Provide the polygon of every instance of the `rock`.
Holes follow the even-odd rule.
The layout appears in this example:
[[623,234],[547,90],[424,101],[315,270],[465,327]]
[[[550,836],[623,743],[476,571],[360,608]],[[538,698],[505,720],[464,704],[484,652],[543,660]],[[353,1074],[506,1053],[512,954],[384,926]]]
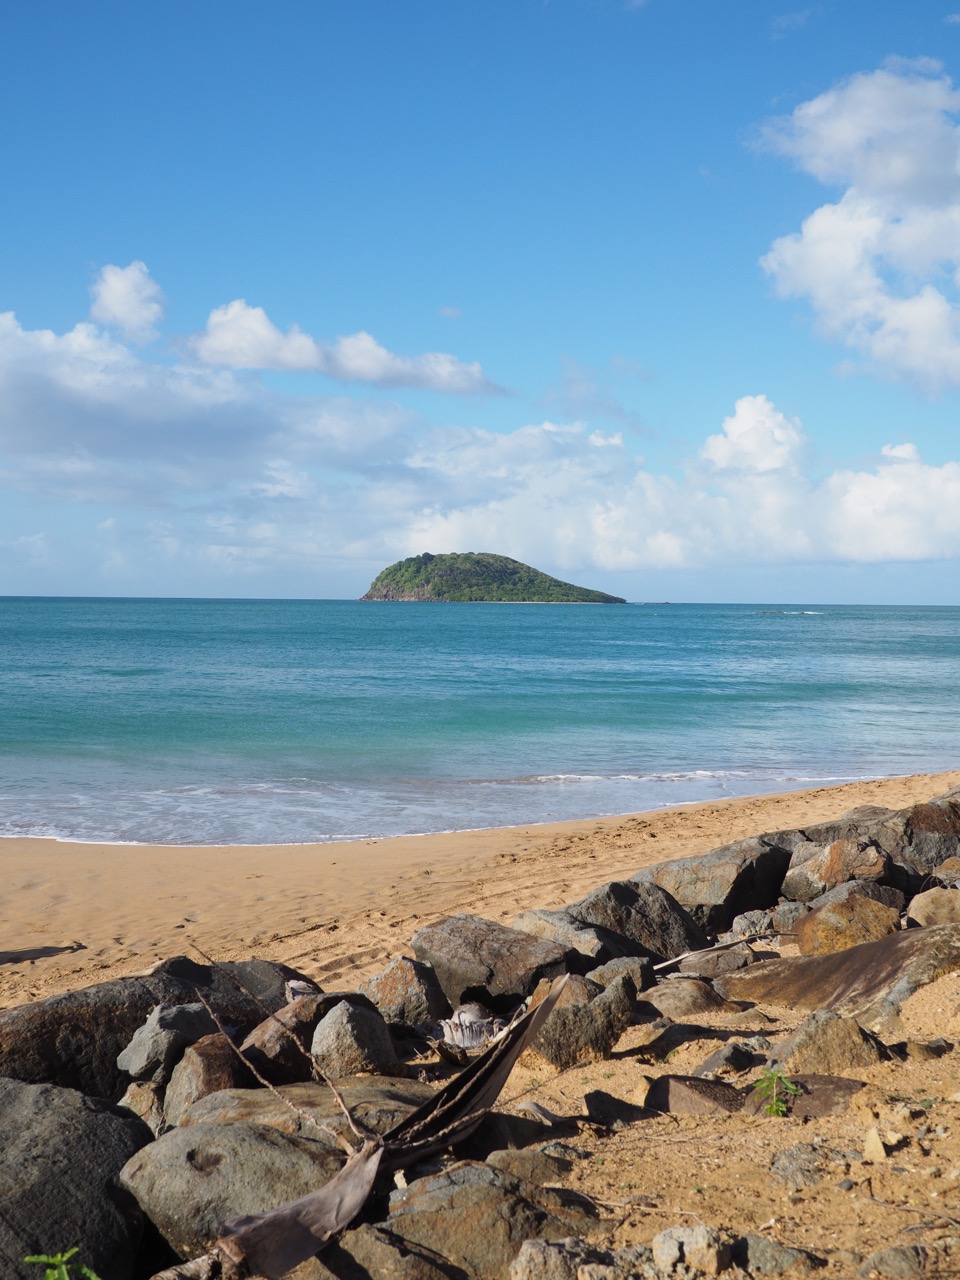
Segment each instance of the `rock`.
[[601,928],[628,939],[657,960],[671,959],[688,951],[707,946],[708,940],[703,930],[671,894],[656,884],[636,879],[632,881],[614,881],[599,887],[568,908],[573,917],[592,927]]
[[731,1259],[730,1246],[722,1240],[717,1229],[703,1225],[693,1227],[682,1227],[670,1228],[655,1235],[651,1242],[654,1264],[663,1271],[669,1272],[682,1265],[695,1275],[714,1277],[729,1267]]
[[6,1280],[36,1280],[38,1268],[23,1261],[26,1256],[82,1244],[81,1262],[102,1277],[130,1276],[142,1231],[142,1214],[132,1198],[115,1192],[113,1184],[123,1165],[153,1137],[146,1125],[129,1112],[73,1091],[45,1084],[35,1085],[0,1077],[0,1258],[0,1272]]
[[573,1169],[573,1162],[569,1159],[547,1154],[542,1150],[534,1148],[525,1150],[501,1149],[490,1152],[485,1162],[517,1178],[543,1185],[562,1181],[563,1175]]
[[858,1270],[857,1275],[863,1277],[880,1277],[884,1280],[911,1280],[925,1273],[927,1252],[921,1245],[913,1246],[894,1246],[874,1252],[865,1259]]
[[590,1265],[612,1267],[615,1263],[615,1255],[607,1251],[597,1249],[574,1237],[561,1240],[526,1240],[511,1265],[509,1273],[510,1280],[578,1280],[584,1274],[582,1269]]
[[476,1000],[489,1006],[497,1012],[510,1012],[531,993],[542,978],[554,978],[567,971],[567,951],[559,945],[472,915],[460,915],[445,918],[420,930],[413,936],[412,945],[418,959],[433,966],[445,995],[452,1006]]
[[695,954],[680,962],[678,969],[680,973],[711,979],[725,973],[734,972],[756,962],[757,957],[747,944],[742,943],[735,946]]
[[463,1161],[435,1175],[425,1177],[390,1195],[390,1215],[382,1225],[385,1229],[411,1243],[427,1247],[462,1268],[472,1280],[508,1280],[511,1265],[525,1239],[564,1239],[589,1221],[583,1210],[569,1206],[560,1194],[517,1179],[488,1165]]
[[450,1015],[450,1006],[431,967],[418,961],[399,956],[389,964],[386,969],[361,985],[360,992],[371,1000],[387,1023],[415,1026],[421,1023],[432,1023]]
[[530,1049],[553,1065],[563,1070],[581,1061],[595,1061],[608,1057],[631,1022],[635,1007],[635,990],[632,982],[626,975],[615,979],[593,999],[586,1003],[554,1008]]
[[568,950],[568,963],[571,956],[575,956],[590,969],[595,964],[623,957],[646,956],[644,949],[627,938],[605,929],[585,924],[573,916],[569,908],[551,909],[532,909],[519,914],[513,922],[513,928],[544,940],[555,943]]
[[219,1033],[202,1038],[187,1048],[181,1060],[174,1069],[164,1098],[164,1117],[167,1125],[177,1125],[191,1105],[201,1098],[224,1089],[253,1087],[255,1079],[226,1035]]
[[655,978],[650,959],[646,957],[625,957],[613,959],[602,965],[590,970],[590,979],[604,987],[616,978],[625,975],[631,979],[637,992],[642,992],[654,984]]
[[[863,1081],[841,1076],[834,1076],[817,1073],[790,1075],[789,1081],[799,1089],[799,1093],[787,1097],[789,1115],[795,1119],[807,1120],[842,1114],[849,1109],[853,1097],[865,1087]],[[758,1115],[766,1113],[769,1099],[757,1091],[755,1085],[745,1094],[744,1115]]]
[[855,1018],[863,1027],[881,1033],[895,1025],[901,1003],[922,986],[960,967],[960,924],[907,930],[830,955],[802,956],[762,962],[743,971],[717,979],[717,987],[729,998],[764,1002],[797,1009],[826,1009]]
[[694,1075],[703,1078],[711,1078],[722,1072],[742,1073],[752,1068],[755,1060],[754,1055],[746,1048],[736,1042],[730,1042],[720,1049],[711,1054],[696,1068]]
[[831,902],[813,909],[794,924],[793,940],[803,955],[811,956],[828,954],[846,950],[859,944],[875,941],[900,930],[899,911],[860,895],[852,895],[840,902]]
[[774,1045],[768,1059],[768,1064],[790,1074],[816,1072],[828,1075],[843,1075],[847,1070],[865,1068],[887,1059],[889,1055],[882,1043],[851,1018],[841,1016],[828,1010],[822,1010],[814,1013],[798,1026],[792,1034]]
[[949,858],[960,856],[960,795],[954,792],[901,810],[877,824],[876,837],[878,844],[898,862],[925,876],[933,872]]
[[326,1144],[267,1126],[243,1124],[212,1124],[173,1128],[132,1157],[119,1173],[122,1185],[132,1193],[167,1243],[184,1258],[210,1250],[225,1220],[235,1216],[258,1213],[286,1204],[324,1185],[343,1165],[343,1155]]
[[905,894],[899,889],[890,885],[879,884],[861,880],[852,880],[828,890],[812,904],[818,908],[826,905],[845,902],[854,897],[864,897],[894,909],[899,913],[903,911],[907,900]]
[[197,1040],[218,1030],[216,1021],[200,1002],[170,1006],[159,1005],[153,1009],[143,1024],[137,1029],[129,1043],[117,1057],[117,1066],[135,1080],[149,1080],[159,1084],[166,1084],[174,1067],[179,1060],[185,1048]]
[[744,1095],[730,1084],[697,1076],[663,1075],[654,1080],[646,1095],[644,1106],[660,1112],[674,1114],[707,1115],[739,1112],[744,1106]]
[[782,902],[775,907],[771,914],[772,927],[775,933],[792,938],[793,932],[796,922],[809,912],[809,907],[806,903],[788,902]]
[[907,913],[908,920],[919,926],[960,923],[960,892],[956,889],[935,887],[917,895],[911,900]]
[[652,881],[668,891],[706,931],[719,932],[729,929],[733,919],[744,912],[769,908],[775,906],[790,859],[790,850],[768,842],[767,837],[755,837],[721,847],[703,855],[676,859],[643,869],[632,878],[636,881]]
[[317,992],[298,997],[258,1024],[240,1044],[241,1053],[269,1083],[280,1085],[312,1079],[312,1061],[310,1047],[315,1029],[321,1018],[343,1000],[357,997],[343,993],[325,993]]
[[[117,1059],[156,1004],[179,1005],[195,1002],[198,987],[224,1023],[247,1030],[263,1019],[257,999],[273,1011],[285,1003],[285,982],[300,975],[284,965],[258,960],[215,967],[198,964],[181,955],[163,963],[147,977],[117,979],[0,1012],[0,1074],[34,1083],[47,1082],[114,1100],[122,1096],[130,1079],[117,1065]],[[237,983],[253,993],[248,995]]]
[[818,1143],[805,1143],[783,1150],[775,1155],[771,1164],[771,1173],[794,1189],[816,1185],[838,1166],[845,1167],[844,1157],[840,1152]]
[[772,910],[754,910],[742,913],[734,918],[731,924],[729,932],[719,941],[731,941],[737,938],[744,938],[756,935],[765,935],[775,932],[772,920]]
[[808,902],[818,897],[826,891],[850,880],[877,882],[889,871],[889,858],[873,844],[853,839],[839,839],[825,846],[811,845],[812,856],[806,856],[806,850],[795,850],[781,889],[781,895],[789,900]]
[[865,1131],[863,1143],[862,1157],[865,1162],[874,1163],[883,1163],[887,1157],[887,1151],[884,1143],[876,1126],[871,1126]]
[[[211,1094],[195,1103],[183,1117],[182,1125],[241,1123],[270,1126],[289,1133],[298,1132],[331,1145],[335,1139],[310,1123],[337,1132],[348,1133],[347,1123],[331,1090],[325,1084],[311,1082],[278,1087],[275,1091],[264,1089],[237,1089]],[[362,1076],[339,1081],[337,1087],[347,1106],[363,1126],[376,1132],[384,1133],[433,1096],[436,1090],[416,1080],[399,1080],[386,1077]]]
[[118,1107],[127,1109],[143,1121],[155,1136],[164,1128],[165,1122],[163,1112],[164,1086],[148,1081],[133,1081],[117,1104]]
[[944,886],[956,885],[960,880],[960,856],[955,856],[946,859],[938,865],[928,878]]
[[[407,1280],[463,1280],[462,1270],[435,1252],[391,1234],[380,1225],[365,1223],[358,1227],[347,1231],[338,1239],[325,1246],[321,1255],[323,1262],[316,1262],[320,1275],[338,1280]],[[292,1280],[300,1280],[300,1269],[291,1274]]]
[[641,1098],[645,1098],[651,1081],[641,1076],[642,1087],[638,1092],[640,1096],[632,1101],[615,1096],[604,1090],[591,1090],[584,1094],[584,1103],[588,1117],[595,1124],[613,1128],[621,1128],[643,1119],[649,1118],[650,1112]]
[[311,1053],[321,1071],[329,1078],[335,1079],[360,1073],[388,1074],[398,1069],[400,1064],[386,1024],[378,1012],[344,1000],[323,1017],[316,1027],[311,1045]]
[[779,1276],[791,1271],[795,1275],[804,1274],[827,1265],[826,1260],[808,1251],[783,1245],[758,1235],[748,1234],[734,1242],[732,1250],[732,1261],[752,1276]]
[[740,1008],[723,997],[709,984],[695,978],[672,978],[662,982],[644,994],[643,1004],[650,1007],[658,1013],[675,1021],[711,1012],[739,1012]]

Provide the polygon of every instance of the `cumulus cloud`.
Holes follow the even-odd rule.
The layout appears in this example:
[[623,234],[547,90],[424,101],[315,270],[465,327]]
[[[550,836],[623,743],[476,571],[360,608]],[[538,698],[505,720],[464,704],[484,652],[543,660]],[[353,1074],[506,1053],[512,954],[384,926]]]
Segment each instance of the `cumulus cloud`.
[[815,209],[796,232],[776,240],[761,262],[781,296],[807,299],[825,336],[860,352],[871,365],[887,373],[909,377],[931,388],[960,383],[960,225],[960,93],[936,62],[894,60],[878,70],[853,76],[763,128],[762,142],[823,183],[841,188],[839,199]]
[[473,394],[497,390],[477,362],[465,363],[446,353],[429,353],[408,357],[392,354],[365,331],[337,338],[333,343],[319,342],[292,325],[285,333],[275,326],[262,308],[251,306],[239,298],[210,312],[205,330],[191,340],[191,348],[202,362],[237,369],[266,369],[315,371],[338,380],[398,387],[413,387],[454,394]]
[[736,402],[734,414],[724,420],[721,433],[709,436],[700,451],[701,457],[720,470],[738,470],[760,473],[782,469],[794,461],[803,441],[802,428],[797,420],[791,419],[776,409],[765,395],[744,396]]
[[163,315],[163,295],[158,285],[151,277],[145,263],[138,260],[123,268],[111,264],[103,267],[90,290],[93,301],[90,310],[91,318],[100,324],[116,328],[129,340],[136,342],[151,341],[156,335],[156,327]]

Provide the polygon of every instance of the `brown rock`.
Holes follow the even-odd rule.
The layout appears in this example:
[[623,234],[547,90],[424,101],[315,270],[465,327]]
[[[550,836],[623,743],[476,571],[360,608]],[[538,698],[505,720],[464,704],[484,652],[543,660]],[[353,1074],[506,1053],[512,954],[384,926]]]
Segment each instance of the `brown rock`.
[[917,895],[911,900],[907,913],[907,919],[920,926],[960,923],[960,891],[954,888],[935,887]]
[[728,998],[764,1002],[790,1008],[812,1010],[825,1008],[855,1018],[861,1025],[878,1032],[895,1025],[901,1003],[922,986],[960,967],[960,925],[944,925],[902,931],[834,954],[792,957],[759,963],[745,970],[715,980],[718,989]]
[[845,950],[856,945],[876,940],[900,930],[900,916],[895,909],[859,895],[852,895],[844,901],[828,903],[821,907],[816,907],[794,924],[793,939],[802,955],[821,955]]
[[803,902],[811,901],[827,890],[852,879],[877,882],[888,870],[889,858],[873,844],[849,838],[836,840],[826,846],[812,846],[817,852],[797,864],[798,852],[791,858],[791,867],[784,879],[781,892],[785,898]]
[[[842,1114],[848,1111],[854,1097],[865,1087],[864,1082],[848,1077],[827,1075],[818,1073],[803,1073],[787,1077],[801,1092],[787,1096],[788,1113],[795,1119],[806,1120]],[[744,1115],[764,1115],[770,1100],[757,1092],[754,1085],[745,1091]]]
[[254,1076],[244,1065],[227,1036],[220,1032],[204,1037],[188,1047],[172,1074],[164,1099],[164,1119],[169,1126],[178,1125],[184,1114],[194,1102],[212,1093],[232,1088],[246,1088],[254,1083]]
[[890,1056],[883,1045],[852,1018],[842,1017],[825,1009],[813,1014],[798,1026],[793,1033],[773,1046],[768,1059],[769,1064],[790,1074],[812,1072],[822,1073],[829,1076],[842,1075],[847,1070],[872,1066]]
[[727,947],[722,950],[710,950],[694,954],[684,959],[678,966],[678,972],[707,979],[711,979],[725,973],[734,972],[756,962],[756,955],[748,944],[742,943],[735,946]]
[[273,1084],[285,1084],[310,1079],[312,1067],[309,1050],[314,1030],[320,1019],[345,997],[343,993],[317,993],[301,996],[280,1009],[274,1016],[259,1023],[241,1043],[241,1052],[263,1077]]
[[431,967],[406,957],[397,957],[384,970],[361,985],[360,992],[371,1000],[387,1023],[414,1026],[421,1023],[433,1023],[450,1015],[450,1007],[442,991],[436,975]]
[[607,1058],[631,1022],[635,1006],[635,990],[630,979],[623,976],[615,979],[594,998],[554,1009],[531,1046],[531,1051],[562,1070],[582,1061],[595,1061]]
[[744,1105],[744,1095],[734,1086],[718,1080],[710,1080],[695,1076],[663,1075],[653,1081],[643,1103],[648,1109],[676,1114],[706,1115],[741,1111]]
[[708,983],[696,978],[672,978],[643,993],[641,1010],[647,1012],[642,1006],[648,1006],[657,1013],[675,1021],[709,1012],[740,1012],[739,1007],[721,995]]

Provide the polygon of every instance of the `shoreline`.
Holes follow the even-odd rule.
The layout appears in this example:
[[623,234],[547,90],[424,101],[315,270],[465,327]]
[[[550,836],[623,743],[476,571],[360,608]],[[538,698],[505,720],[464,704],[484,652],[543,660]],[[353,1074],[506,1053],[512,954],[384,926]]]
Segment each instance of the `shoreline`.
[[960,769],[677,805],[641,813],[507,827],[308,844],[215,846],[114,844],[29,837],[0,838],[6,889],[0,911],[0,1009],[110,978],[146,971],[159,960],[190,951],[192,943],[220,961],[258,956],[287,962],[331,989],[379,969],[408,946],[410,935],[432,918],[466,911],[508,923],[523,909],[568,904],[604,881],[625,877],[654,862],[700,853],[740,838],[829,819],[856,805],[870,803],[899,808],[960,786]]

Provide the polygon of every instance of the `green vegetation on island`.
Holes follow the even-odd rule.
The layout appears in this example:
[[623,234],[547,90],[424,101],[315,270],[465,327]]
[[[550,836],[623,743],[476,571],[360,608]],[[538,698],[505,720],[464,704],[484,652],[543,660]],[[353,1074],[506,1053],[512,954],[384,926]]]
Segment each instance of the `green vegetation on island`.
[[426,553],[394,563],[379,574],[361,599],[365,601],[448,602],[585,603],[621,604],[627,602],[622,598],[566,583],[508,557],[489,553],[453,553],[436,555]]

